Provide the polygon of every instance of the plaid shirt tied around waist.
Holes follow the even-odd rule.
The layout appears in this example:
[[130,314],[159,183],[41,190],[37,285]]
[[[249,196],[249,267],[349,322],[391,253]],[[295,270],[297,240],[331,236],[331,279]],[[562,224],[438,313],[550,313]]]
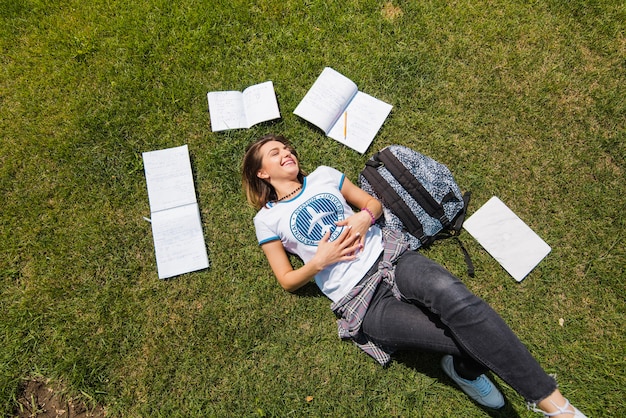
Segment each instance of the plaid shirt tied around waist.
[[405,240],[400,233],[383,228],[383,237],[384,243],[383,256],[375,273],[359,282],[350,292],[341,299],[330,306],[337,317],[338,333],[341,339],[351,340],[360,348],[385,367],[390,361],[393,350],[381,346],[368,339],[361,331],[361,326],[367,310],[375,292],[381,282],[386,283],[390,288],[394,296],[400,301],[401,295],[395,282],[395,260],[407,250],[408,246]]

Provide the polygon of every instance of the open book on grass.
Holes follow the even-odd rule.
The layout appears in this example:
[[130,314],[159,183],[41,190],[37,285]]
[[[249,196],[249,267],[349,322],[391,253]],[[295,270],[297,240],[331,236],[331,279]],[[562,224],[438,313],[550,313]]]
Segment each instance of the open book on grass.
[[253,85],[247,88],[243,92],[237,91],[224,91],[208,92],[207,97],[212,130],[213,132],[233,129],[251,128],[252,126],[262,122],[280,118],[280,114],[272,81],[268,81],[260,84]]
[[477,240],[490,255],[494,257],[509,274],[518,282],[522,281],[551,250],[550,246],[546,243],[523,221],[499,199],[494,196],[463,222],[463,228]]
[[151,216],[151,221],[158,273],[159,278],[162,279],[197,270],[208,268],[209,264],[195,191],[187,145],[143,153],[143,157]]
[[391,105],[360,91],[355,83],[330,67],[326,67],[293,112],[323,130],[326,135],[363,154],[371,143],[392,109]]

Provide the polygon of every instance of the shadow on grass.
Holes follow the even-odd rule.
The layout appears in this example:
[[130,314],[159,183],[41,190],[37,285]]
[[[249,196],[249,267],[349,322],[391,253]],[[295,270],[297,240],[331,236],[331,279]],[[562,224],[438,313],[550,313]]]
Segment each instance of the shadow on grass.
[[[446,384],[460,391],[461,390],[443,371],[440,366],[440,362],[442,354],[419,351],[412,351],[406,350],[394,354],[394,361],[404,365],[416,371]],[[483,410],[490,416],[496,418],[518,418],[519,414],[514,409],[505,396],[505,405],[502,409],[496,410],[482,406],[468,398],[467,399]],[[504,394],[501,386],[493,379],[491,379],[496,387]]]
[[326,296],[322,293],[314,282],[310,282],[305,285],[293,292],[293,293],[299,297],[306,297],[310,298],[315,297],[321,297],[326,298]]

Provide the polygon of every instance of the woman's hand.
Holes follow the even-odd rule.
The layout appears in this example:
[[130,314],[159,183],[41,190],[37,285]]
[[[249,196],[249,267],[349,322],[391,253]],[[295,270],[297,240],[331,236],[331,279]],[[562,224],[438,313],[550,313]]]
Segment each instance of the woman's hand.
[[295,271],[292,266],[285,250],[280,240],[270,241],[261,246],[279,283],[285,290],[292,292],[303,286],[322,270],[328,266],[341,261],[349,261],[355,259],[359,251],[362,247],[357,236],[351,232],[349,227],[345,227],[339,236],[333,241],[329,241],[330,237],[330,232],[329,230],[319,242],[317,251],[313,258]]
[[319,242],[317,251],[311,262],[320,271],[328,266],[341,261],[349,261],[355,259],[362,246],[360,235],[352,232],[348,225],[334,241],[330,241],[330,232],[329,230]]
[[366,235],[368,231],[372,224],[372,219],[370,214],[366,211],[360,211],[341,221],[336,222],[336,225],[346,227],[350,229],[351,235],[358,237],[360,245],[364,245]]
[[338,226],[352,226],[352,233],[356,236],[358,235],[361,244],[364,245],[365,241],[365,236],[368,230],[372,225],[374,220],[381,216],[383,211],[381,203],[370,195],[352,183],[349,179],[345,178],[341,189],[341,193],[349,204],[356,208],[365,208],[368,210],[362,210],[356,213],[342,221],[337,222]]

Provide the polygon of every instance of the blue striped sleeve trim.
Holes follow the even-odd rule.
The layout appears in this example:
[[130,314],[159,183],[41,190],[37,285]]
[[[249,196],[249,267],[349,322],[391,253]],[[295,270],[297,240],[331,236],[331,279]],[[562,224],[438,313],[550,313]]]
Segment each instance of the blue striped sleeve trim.
[[259,245],[262,245],[266,243],[278,240],[280,240],[281,239],[277,236],[273,236],[273,237],[268,238],[261,241],[259,241]]
[[342,174],[339,184],[339,190],[341,190],[343,185],[343,183],[345,179],[345,174]]

